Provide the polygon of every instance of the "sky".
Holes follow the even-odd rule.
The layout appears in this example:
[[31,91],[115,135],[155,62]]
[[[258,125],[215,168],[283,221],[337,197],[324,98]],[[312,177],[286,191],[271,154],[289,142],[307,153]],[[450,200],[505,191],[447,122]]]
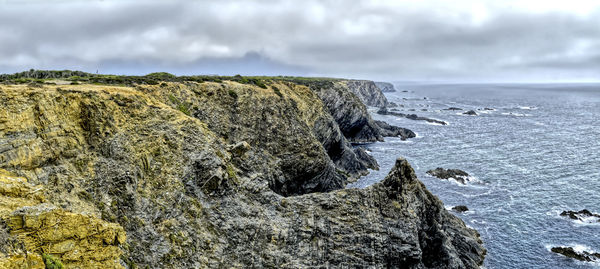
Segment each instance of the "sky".
[[71,1],[65,0],[0,0],[0,73],[11,73],[32,69],[68,69],[102,73],[139,75],[159,71],[171,72],[178,75],[215,74],[325,76],[395,81],[406,80],[432,81],[600,81],[600,0],[501,0],[462,1],[422,0],[289,1],[259,0],[180,1],[176,0],[154,1],[100,0]]

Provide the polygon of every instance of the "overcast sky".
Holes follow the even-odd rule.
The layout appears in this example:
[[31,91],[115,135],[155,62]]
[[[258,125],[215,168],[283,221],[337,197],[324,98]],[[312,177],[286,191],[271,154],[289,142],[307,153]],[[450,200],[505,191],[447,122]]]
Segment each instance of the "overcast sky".
[[329,76],[383,80],[542,81],[579,81],[600,80],[600,1],[587,0],[528,1],[524,0],[480,1],[379,1],[375,0],[353,1],[273,1],[269,0],[211,1],[129,1],[119,0],[55,1],[0,0],[0,73],[10,73],[30,69],[74,69],[94,72],[120,74],[142,74],[158,71],[165,71],[177,74],[243,74]]

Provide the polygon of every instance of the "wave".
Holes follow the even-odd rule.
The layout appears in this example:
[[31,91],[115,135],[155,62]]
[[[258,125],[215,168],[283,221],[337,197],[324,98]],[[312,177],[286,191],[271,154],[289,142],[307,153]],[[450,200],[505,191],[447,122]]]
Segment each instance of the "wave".
[[503,115],[519,117],[528,117],[533,115],[530,114],[519,113],[507,112],[503,112],[505,113],[500,113]]
[[534,106],[520,106],[515,109],[528,110],[537,110],[538,108]]

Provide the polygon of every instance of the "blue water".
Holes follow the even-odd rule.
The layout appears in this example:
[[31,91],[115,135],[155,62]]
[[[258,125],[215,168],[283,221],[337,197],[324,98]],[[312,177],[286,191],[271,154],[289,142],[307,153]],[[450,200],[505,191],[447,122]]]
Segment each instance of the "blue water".
[[[388,137],[385,142],[369,144],[367,148],[382,166],[350,187],[364,187],[382,180],[399,156],[405,157],[412,165],[421,181],[449,207],[457,205],[467,205],[470,211],[462,214],[456,213],[469,226],[478,230],[488,251],[484,265],[489,268],[598,268],[600,264],[574,261],[549,251],[551,246],[582,246],[600,253],[600,224],[578,223],[559,216],[560,211],[588,209],[593,212],[600,212],[600,84],[516,84],[452,85],[396,84],[398,92],[385,94],[389,100],[406,106],[398,110],[447,121],[450,125],[444,126],[390,116],[373,114],[373,118],[413,130],[419,137],[404,141]],[[437,167],[462,169],[475,176],[479,181],[465,185],[430,177],[424,172]],[[461,115],[462,111],[444,111],[449,106],[476,110],[478,116]],[[485,107],[496,109],[485,113],[478,110]]]

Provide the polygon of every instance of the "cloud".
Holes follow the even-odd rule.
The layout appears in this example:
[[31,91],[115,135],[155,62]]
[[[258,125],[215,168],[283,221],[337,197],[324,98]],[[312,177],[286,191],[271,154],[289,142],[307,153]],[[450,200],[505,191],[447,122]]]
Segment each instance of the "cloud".
[[79,69],[109,73],[142,74],[149,71],[167,71],[179,74],[189,73],[315,75],[396,80],[405,79],[504,80],[592,79],[600,80],[598,55],[600,40],[600,6],[595,1],[575,0],[565,2],[529,1],[338,1],[277,1],[265,0],[243,1],[0,1],[0,72],[14,72],[26,69]]

